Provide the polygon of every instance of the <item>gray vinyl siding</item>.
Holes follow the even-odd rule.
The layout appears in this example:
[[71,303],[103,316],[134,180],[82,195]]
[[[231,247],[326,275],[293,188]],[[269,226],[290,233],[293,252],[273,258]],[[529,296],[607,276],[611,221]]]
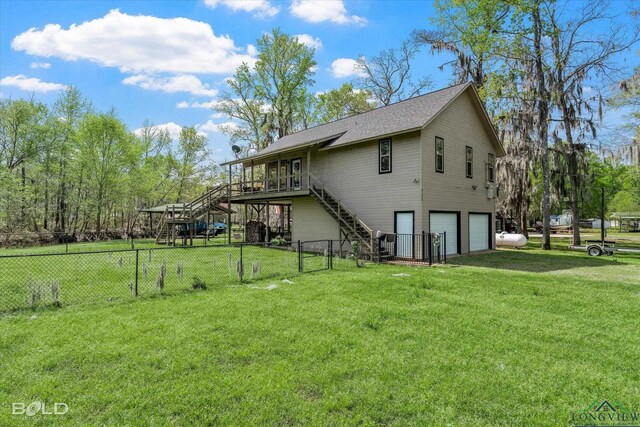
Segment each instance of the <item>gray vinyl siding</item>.
[[422,211],[420,182],[413,182],[420,179],[420,132],[415,132],[392,137],[392,172],[380,174],[378,167],[378,139],[372,141],[336,149],[312,151],[311,173],[324,183],[327,189],[339,198],[344,205],[353,212],[375,232],[379,230],[386,232],[394,232],[394,211],[414,211],[416,220],[415,229],[419,233],[419,221]]
[[301,241],[332,239],[339,239],[339,225],[325,210],[316,200],[311,197],[298,197],[292,199],[292,241],[303,240]]
[[[455,100],[421,132],[423,165],[422,178],[424,196],[423,209],[425,214],[423,218],[423,230],[429,231],[429,211],[445,211],[460,212],[460,249],[462,253],[469,253],[468,213],[491,213],[493,222],[495,211],[495,200],[487,198],[485,166],[487,162],[489,153],[497,154],[488,133],[481,119],[482,111],[478,109],[472,100],[470,95],[468,91]],[[435,136],[444,138],[444,173],[435,172]],[[465,146],[473,147],[473,178],[467,178],[465,167],[466,153]],[[473,189],[474,184],[477,188]]]

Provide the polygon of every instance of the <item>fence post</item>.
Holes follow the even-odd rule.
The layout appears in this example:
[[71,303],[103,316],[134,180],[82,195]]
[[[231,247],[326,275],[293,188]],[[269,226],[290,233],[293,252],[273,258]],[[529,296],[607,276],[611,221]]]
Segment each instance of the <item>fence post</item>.
[[298,242],[298,272],[302,272],[303,271],[302,256],[302,249],[303,245],[301,241],[299,239]]
[[136,260],[135,269],[135,295],[137,298],[138,294],[138,290],[139,272],[139,251],[137,248],[135,251]]
[[328,240],[328,255],[329,259],[328,260],[328,264],[329,270],[332,270],[333,266],[332,264],[333,262],[333,245],[332,240]]
[[243,257],[243,246],[244,245],[240,244],[240,273],[239,271],[240,282],[243,283],[244,264]]
[[447,231],[443,232],[444,248],[443,259],[443,263],[446,264],[447,248],[446,236],[446,232]]
[[379,237],[377,239],[377,259],[378,263],[381,263],[382,242],[382,238],[380,237]]
[[432,233],[429,233],[428,236],[428,250],[429,266],[432,266],[433,252]]
[[133,250],[135,249],[134,245],[134,241],[133,236],[130,237],[131,241],[131,249]]
[[65,253],[68,253],[68,235],[66,232],[64,236],[65,244]]

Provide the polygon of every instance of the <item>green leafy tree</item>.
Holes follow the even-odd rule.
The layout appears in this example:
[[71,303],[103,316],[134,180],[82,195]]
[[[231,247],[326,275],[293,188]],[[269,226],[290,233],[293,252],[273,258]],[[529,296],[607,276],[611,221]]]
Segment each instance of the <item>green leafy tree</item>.
[[246,144],[246,149],[262,149],[274,140],[304,127],[296,118],[305,117],[304,110],[307,106],[306,90],[314,83],[313,77],[316,64],[314,57],[314,50],[299,42],[297,38],[288,35],[275,28],[271,33],[263,35],[257,42],[258,58],[252,70],[248,64],[242,64],[228,82],[230,90],[223,93],[216,109],[226,115],[239,121],[239,125],[221,127],[222,131],[230,136],[232,142],[242,142]]
[[356,90],[351,83],[344,83],[340,88],[331,90],[317,95],[317,102],[316,106],[318,119],[319,123],[324,123],[340,119],[368,111],[376,107],[375,102],[370,101],[372,94],[365,90]]
[[202,181],[203,170],[202,165],[206,158],[206,145],[207,139],[198,133],[194,127],[183,127],[178,141],[176,179],[177,183],[176,202],[183,201],[184,195],[193,196],[202,188],[198,186]]
[[87,174],[89,189],[91,197],[85,201],[95,216],[95,230],[98,235],[102,233],[105,222],[105,215],[109,219],[107,214],[112,212],[113,204],[117,197],[121,195],[119,186],[134,163],[136,154],[133,135],[129,134],[123,124],[111,114],[89,114],[81,121],[76,138],[80,163]]

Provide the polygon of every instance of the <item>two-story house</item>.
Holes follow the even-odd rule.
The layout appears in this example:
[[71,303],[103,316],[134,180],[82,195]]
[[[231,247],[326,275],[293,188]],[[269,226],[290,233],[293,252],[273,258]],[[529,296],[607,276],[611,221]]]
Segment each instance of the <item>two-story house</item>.
[[415,234],[447,231],[447,254],[461,254],[494,248],[495,190],[495,158],[504,155],[503,147],[473,85],[468,83],[453,86],[360,114],[297,132],[284,137],[252,156],[227,163],[229,170],[229,201],[235,205],[271,206],[278,205],[283,216],[287,212],[293,240],[340,239],[347,237],[369,239],[378,232]]

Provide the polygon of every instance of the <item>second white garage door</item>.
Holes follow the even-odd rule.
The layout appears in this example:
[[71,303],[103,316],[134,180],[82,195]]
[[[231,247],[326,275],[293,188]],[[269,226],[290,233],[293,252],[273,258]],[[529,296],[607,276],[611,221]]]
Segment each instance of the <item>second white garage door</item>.
[[458,253],[458,213],[430,213],[430,233],[437,233],[446,232],[446,244],[447,254],[454,254]]
[[469,214],[469,249],[471,252],[489,249],[489,222],[490,214]]

